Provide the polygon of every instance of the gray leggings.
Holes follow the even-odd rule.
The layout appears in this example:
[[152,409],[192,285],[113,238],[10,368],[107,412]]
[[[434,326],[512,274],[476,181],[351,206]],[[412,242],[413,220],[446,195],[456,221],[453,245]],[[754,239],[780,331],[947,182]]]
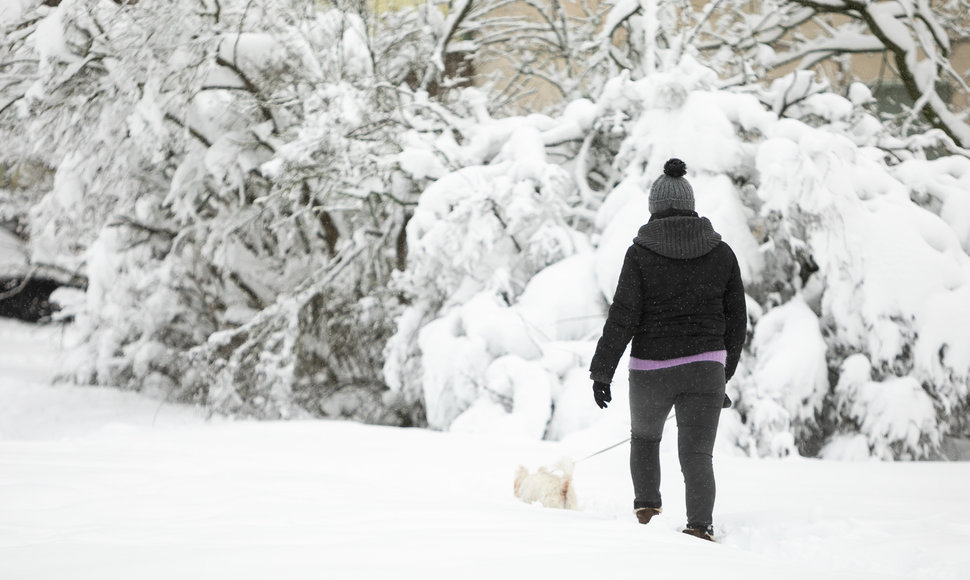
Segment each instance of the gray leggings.
[[632,434],[630,463],[635,495],[634,507],[661,507],[659,446],[665,422],[671,408],[674,407],[677,419],[679,460],[685,483],[688,526],[704,527],[711,524],[716,491],[712,463],[712,454],[725,388],[724,368],[720,363],[704,361],[653,371],[630,371],[630,402]]

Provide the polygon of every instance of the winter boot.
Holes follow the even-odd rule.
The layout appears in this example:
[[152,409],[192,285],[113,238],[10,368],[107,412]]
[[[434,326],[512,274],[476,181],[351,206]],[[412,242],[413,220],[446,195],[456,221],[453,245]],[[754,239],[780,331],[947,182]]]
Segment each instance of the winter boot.
[[646,524],[650,521],[653,516],[658,515],[662,512],[662,508],[657,508],[645,507],[635,509],[635,514],[639,523],[642,524]]
[[702,526],[694,526],[688,525],[688,527],[683,530],[683,533],[694,536],[698,538],[714,542],[714,533],[712,525]]

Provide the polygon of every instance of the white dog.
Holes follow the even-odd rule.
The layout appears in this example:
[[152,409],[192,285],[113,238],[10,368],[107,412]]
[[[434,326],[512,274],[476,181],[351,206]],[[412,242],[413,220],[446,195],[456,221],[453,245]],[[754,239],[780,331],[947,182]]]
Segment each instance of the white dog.
[[530,473],[525,467],[521,466],[517,470],[514,483],[514,494],[522,500],[528,503],[538,502],[543,506],[551,508],[576,509],[577,505],[576,497],[572,482],[574,463],[568,459],[562,459],[551,468],[540,467],[536,473]]

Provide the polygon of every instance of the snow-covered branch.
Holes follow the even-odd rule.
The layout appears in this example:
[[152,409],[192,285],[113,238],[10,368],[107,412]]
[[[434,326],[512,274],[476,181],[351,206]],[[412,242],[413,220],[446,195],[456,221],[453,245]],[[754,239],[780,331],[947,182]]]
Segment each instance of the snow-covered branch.
[[449,6],[449,15],[443,26],[442,30],[439,34],[434,51],[431,56],[431,61],[420,86],[426,90],[436,74],[443,74],[445,70],[445,59],[452,39],[465,19],[471,12],[474,0],[456,0]]
[[[880,45],[891,55],[903,85],[916,105],[915,112],[920,113],[934,126],[942,130],[963,147],[970,145],[970,128],[961,115],[951,110],[936,91],[941,71],[949,70],[948,58],[951,52],[949,37],[945,27],[927,1],[891,1],[869,2],[858,0],[790,0],[795,4],[808,8],[820,13],[839,14],[848,17],[848,21],[836,27],[839,35],[822,41],[808,41],[794,50],[792,54],[804,54],[817,51],[817,46],[825,46],[828,53],[834,55],[878,49]],[[869,34],[861,34],[853,28],[859,23],[864,24]],[[961,78],[957,88],[964,92],[966,84]],[[924,40],[923,29],[930,31],[930,36]],[[777,62],[791,62],[793,58],[782,58]]]
[[274,125],[274,129],[277,130],[276,122],[270,109],[262,102],[263,98],[258,88],[239,67],[236,62],[230,62],[221,56],[217,56],[216,61],[218,65],[230,70],[236,75],[243,84],[243,88],[252,95],[265,120],[271,121]]
[[[876,36],[855,31],[845,31],[834,37],[827,37],[809,40],[799,44],[793,49],[789,51],[776,53],[770,60],[766,60],[763,64],[770,69],[776,69],[792,63],[802,61],[807,58],[818,57],[810,62],[815,65],[821,59],[826,59],[837,55],[867,53],[877,53],[885,51],[886,47]],[[809,68],[807,65],[799,68]]]

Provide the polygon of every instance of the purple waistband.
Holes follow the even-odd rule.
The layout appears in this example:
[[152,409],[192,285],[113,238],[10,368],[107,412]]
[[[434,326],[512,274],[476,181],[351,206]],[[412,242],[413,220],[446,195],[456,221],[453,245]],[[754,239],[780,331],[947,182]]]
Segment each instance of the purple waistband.
[[630,362],[629,369],[645,371],[656,370],[697,362],[717,362],[725,366],[727,354],[725,349],[716,351],[711,351],[689,356],[671,359],[661,360],[647,360],[630,357]]

